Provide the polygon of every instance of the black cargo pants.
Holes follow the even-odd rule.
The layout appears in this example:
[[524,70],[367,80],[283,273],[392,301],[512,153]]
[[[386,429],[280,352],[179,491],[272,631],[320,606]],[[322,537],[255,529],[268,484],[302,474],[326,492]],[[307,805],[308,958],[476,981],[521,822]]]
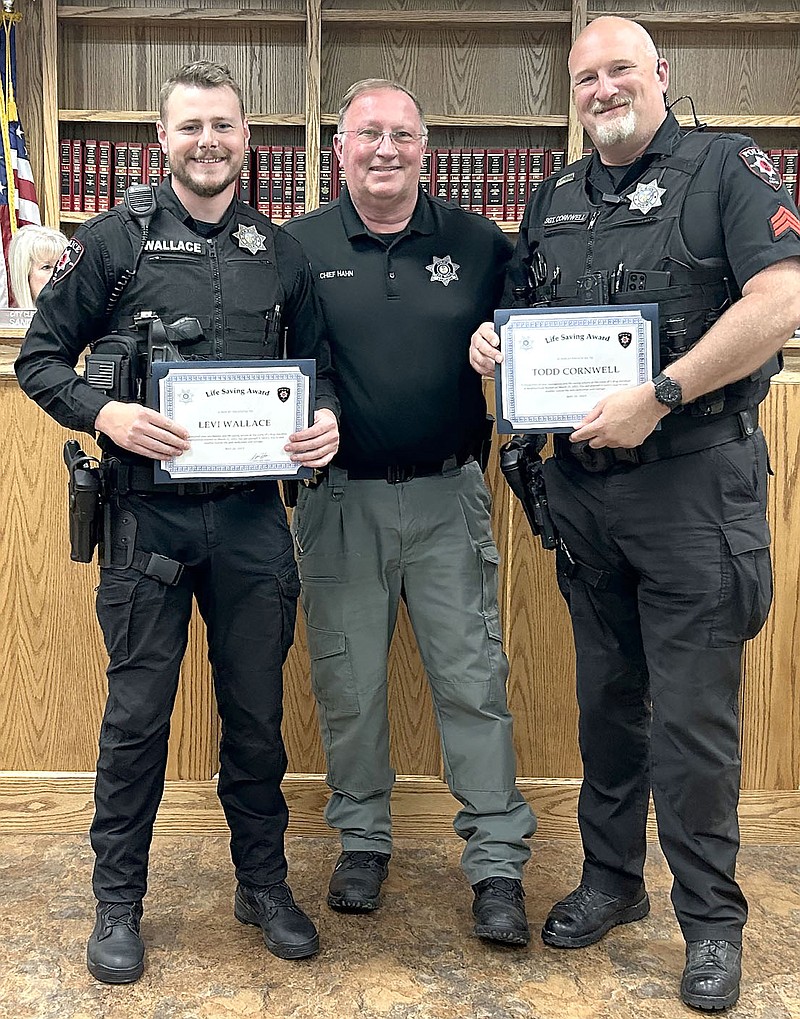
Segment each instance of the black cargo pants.
[[739,940],[747,914],[746,902],[734,877],[739,838],[737,811],[740,771],[738,700],[743,644],[763,626],[772,595],[768,529],[765,517],[767,453],[760,429],[753,435],[709,449],[636,467],[618,467],[606,474],[590,474],[569,458],[546,462],[546,483],[553,517],[571,557],[589,568],[572,565],[563,550],[559,555],[559,583],[570,607],[577,657],[577,690],[580,712],[579,739],[585,771],[578,812],[585,856],[583,882],[610,894],[633,897],[642,891],[647,805],[652,790],[661,844],[674,877],[672,900],[685,939]]
[[119,497],[114,509],[114,563],[122,563],[126,549],[118,541],[136,519],[136,550],[159,553],[185,565],[180,581],[173,587],[131,568],[102,568],[96,608],[109,656],[108,697],[101,729],[91,841],[96,857],[93,886],[99,901],[139,900],[146,892],[148,856],[154,821],[163,790],[171,716],[195,596],[207,628],[209,657],[222,727],[218,792],[231,832],[231,851],[237,878],[248,885],[267,885],[284,879],[286,871],[283,843],[288,811],[280,787],[287,763],[282,737],[282,667],[293,639],[299,583],[285,513],[274,482],[205,495],[131,493]]

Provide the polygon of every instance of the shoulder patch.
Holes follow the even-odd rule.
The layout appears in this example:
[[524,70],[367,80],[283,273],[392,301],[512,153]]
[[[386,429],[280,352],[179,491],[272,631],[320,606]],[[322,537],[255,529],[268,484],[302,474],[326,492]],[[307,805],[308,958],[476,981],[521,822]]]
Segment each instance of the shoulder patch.
[[84,251],[83,245],[73,237],[69,242],[54,268],[51,280],[52,285],[54,286],[63,280],[77,265]]
[[569,172],[560,177],[555,183],[554,187],[557,188],[574,180],[575,178],[575,172]]
[[770,225],[772,229],[773,239],[776,241],[786,233],[791,230],[800,238],[800,221],[795,213],[785,206],[780,205],[775,213],[770,219]]
[[760,178],[774,190],[778,191],[782,186],[782,178],[772,162],[759,146],[747,146],[739,151],[739,155],[751,173]]

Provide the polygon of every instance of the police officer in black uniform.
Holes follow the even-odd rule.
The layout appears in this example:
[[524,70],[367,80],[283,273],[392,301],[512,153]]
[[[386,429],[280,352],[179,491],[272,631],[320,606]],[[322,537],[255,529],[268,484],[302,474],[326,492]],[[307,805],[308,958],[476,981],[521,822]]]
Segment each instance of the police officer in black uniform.
[[[249,136],[239,87],[226,66],[200,60],[179,70],[162,88],[158,134],[173,174],[155,193],[154,209],[141,194],[79,228],[45,289],[15,367],[22,388],[63,426],[100,434],[110,526],[103,557],[96,607],[109,655],[108,699],[101,729],[91,841],[96,857],[93,885],[98,904],[96,924],[88,945],[88,969],[99,980],[115,984],[137,980],[144,968],[144,948],[139,931],[153,823],[163,790],[170,722],[194,596],[207,626],[209,652],[222,727],[218,791],[231,831],[231,850],[238,881],[234,913],[241,922],[261,926],[268,949],[281,958],[302,958],[319,950],[313,922],[295,905],[287,883],[284,850],[287,809],[280,787],[287,763],[281,735],[282,665],[292,643],[299,583],[285,516],[276,482],[153,484],[153,461],[179,455],[189,447],[185,429],[134,399],[143,393],[148,338],[172,341],[180,356],[192,359],[280,358],[284,324],[288,357],[317,359],[317,400],[313,426],[291,436],[285,449],[294,461],[317,468],[326,465],[338,447],[338,404],[331,384],[329,351],[306,262],[296,242],[234,196]],[[86,343],[93,345],[90,366],[104,365],[112,375],[89,384],[73,370]]]
[[[672,900],[688,948],[680,995],[687,1005],[713,1012],[733,1005],[739,994],[741,938],[748,908],[734,875],[739,838],[736,812],[740,775],[737,706],[743,644],[762,627],[772,596],[766,497],[767,454],[757,410],[780,363],[776,355],[800,320],[800,219],[769,159],[747,137],[681,130],[665,103],[669,68],[642,27],[625,19],[601,16],[579,35],[570,54],[569,69],[579,117],[598,150],[546,181],[526,209],[505,303],[591,305],[658,302],[662,372],[652,381],[603,397],[569,437],[556,436],[555,457],[544,464],[549,504],[562,541],[557,560],[559,582],[570,609],[576,647],[581,749],[585,771],[578,809],[585,856],[581,885],[551,910],[541,934],[547,945],[578,948],[594,943],[615,925],[644,918],[650,906],[643,882],[647,807],[652,788],[661,844],[674,877]],[[502,359],[495,333],[487,323],[472,337],[472,367],[487,376]]]

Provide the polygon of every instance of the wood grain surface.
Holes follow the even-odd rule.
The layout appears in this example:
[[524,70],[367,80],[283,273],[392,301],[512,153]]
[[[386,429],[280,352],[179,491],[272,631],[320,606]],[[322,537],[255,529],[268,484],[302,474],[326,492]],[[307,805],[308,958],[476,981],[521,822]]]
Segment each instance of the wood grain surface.
[[[77,835],[87,832],[93,813],[92,776],[0,775],[0,835],[38,834]],[[451,823],[459,805],[439,779],[399,776],[391,798],[394,838],[456,838]],[[227,835],[228,830],[217,796],[214,781],[168,781],[155,826],[156,835]],[[742,794],[739,812],[743,843],[800,845],[800,792],[748,791]],[[576,818],[579,783],[567,780],[550,782],[523,780],[518,785],[538,817],[537,839],[579,839]],[[336,837],[322,819],[328,791],[321,775],[288,775],[282,787],[289,807],[289,835]],[[654,842],[657,836],[651,804],[647,830],[648,840]]]

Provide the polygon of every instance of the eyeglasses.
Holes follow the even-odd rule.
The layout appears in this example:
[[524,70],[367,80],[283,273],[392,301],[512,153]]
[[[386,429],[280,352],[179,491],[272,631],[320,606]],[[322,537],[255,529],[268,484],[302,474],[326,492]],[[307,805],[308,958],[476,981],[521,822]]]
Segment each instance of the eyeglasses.
[[338,135],[354,134],[359,142],[367,146],[377,146],[381,144],[384,137],[388,137],[394,146],[398,148],[411,145],[426,137],[425,133],[415,134],[405,130],[379,131],[373,128],[364,128],[357,130],[347,130],[339,131]]

